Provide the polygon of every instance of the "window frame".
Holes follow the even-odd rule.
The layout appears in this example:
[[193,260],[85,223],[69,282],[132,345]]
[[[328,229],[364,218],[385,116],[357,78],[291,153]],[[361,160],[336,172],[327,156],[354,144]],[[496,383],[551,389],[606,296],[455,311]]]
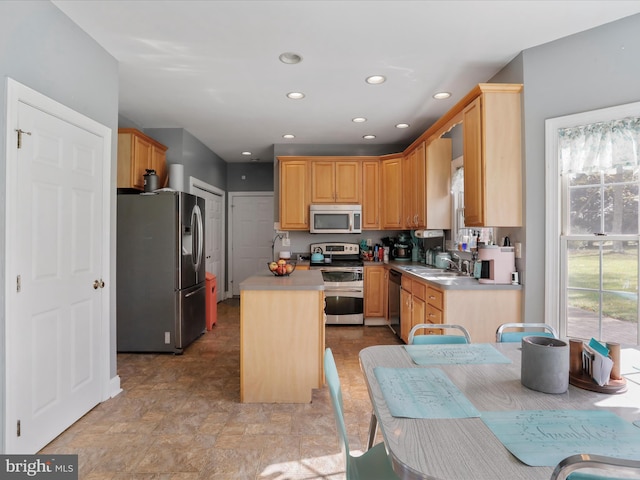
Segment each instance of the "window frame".
[[[562,338],[567,336],[567,317],[566,294],[565,290],[567,269],[566,260],[566,241],[563,237],[562,226],[566,225],[568,210],[564,202],[563,189],[567,189],[566,178],[561,175],[561,168],[558,152],[559,147],[558,136],[558,129],[618,119],[627,117],[640,115],[640,102],[626,104],[548,119],[545,122],[545,189],[546,193],[545,212],[546,225],[545,234],[545,314],[546,322],[556,328]],[[640,327],[638,333],[637,343],[640,344]],[[612,234],[611,239],[617,236]],[[560,263],[564,259],[564,265]]]

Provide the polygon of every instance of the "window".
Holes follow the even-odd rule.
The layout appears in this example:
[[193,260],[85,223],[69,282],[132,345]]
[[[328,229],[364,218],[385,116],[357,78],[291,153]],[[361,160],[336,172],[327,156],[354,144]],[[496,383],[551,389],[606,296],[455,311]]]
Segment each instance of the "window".
[[547,319],[559,318],[559,330],[564,336],[615,342],[626,344],[640,344],[638,290],[639,229],[638,222],[640,143],[640,103],[554,119],[547,121],[547,193]]

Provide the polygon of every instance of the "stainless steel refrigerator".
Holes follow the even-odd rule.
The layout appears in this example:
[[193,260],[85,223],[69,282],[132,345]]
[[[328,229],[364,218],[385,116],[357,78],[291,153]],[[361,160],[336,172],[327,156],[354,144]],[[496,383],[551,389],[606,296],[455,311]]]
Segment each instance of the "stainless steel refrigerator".
[[201,198],[184,192],[161,192],[156,194],[119,194],[117,201],[117,351],[122,352],[167,352],[180,353],[205,331],[206,310],[205,306],[206,294],[205,281],[204,228],[203,220],[205,200]]

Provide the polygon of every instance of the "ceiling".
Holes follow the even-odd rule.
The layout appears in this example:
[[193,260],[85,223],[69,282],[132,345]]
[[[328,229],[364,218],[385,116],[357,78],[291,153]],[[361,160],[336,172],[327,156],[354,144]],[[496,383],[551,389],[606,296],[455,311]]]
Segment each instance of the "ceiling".
[[[331,1],[226,1],[56,0],[52,2],[119,61],[119,113],[143,128],[184,128],[227,162],[272,161],[273,144],[409,144],[478,83],[485,82],[525,49],[640,12],[640,1],[524,1],[419,1]],[[281,53],[292,52],[303,57],[299,64],[285,64],[278,60]],[[364,79],[371,75],[385,75],[386,83],[369,86]],[[436,100],[431,96],[440,90],[452,93],[448,100]],[[304,92],[303,100],[291,100],[285,95],[290,92]],[[353,123],[354,117],[365,117],[367,122]],[[398,123],[409,123],[408,129],[395,128]],[[296,135],[294,139],[283,139],[284,134]],[[365,140],[363,135],[376,135],[375,139]]]

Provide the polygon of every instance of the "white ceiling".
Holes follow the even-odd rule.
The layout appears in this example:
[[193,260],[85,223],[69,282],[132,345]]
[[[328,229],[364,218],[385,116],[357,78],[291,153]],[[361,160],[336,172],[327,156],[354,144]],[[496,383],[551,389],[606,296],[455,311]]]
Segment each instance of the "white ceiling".
[[[185,128],[227,162],[272,161],[271,145],[283,143],[316,144],[410,143],[478,83],[485,82],[523,50],[640,12],[640,1],[549,1],[427,1],[331,1],[214,1],[99,1],[56,0],[52,2],[119,61],[120,90],[119,113],[144,128]],[[281,64],[278,58],[282,52],[295,52],[304,58],[298,65]],[[367,85],[364,78],[373,74],[384,74],[388,80],[383,85]],[[441,89],[453,93],[449,100],[433,100],[432,95]],[[290,100],[285,95],[294,90],[307,94],[303,100]],[[368,122],[357,124],[350,120],[355,117],[366,117]],[[412,125],[406,130],[394,128],[400,122]],[[376,140],[363,140],[364,134],[376,134]],[[294,140],[283,140],[282,134],[295,134]],[[240,154],[244,151],[252,152],[251,158]]]

